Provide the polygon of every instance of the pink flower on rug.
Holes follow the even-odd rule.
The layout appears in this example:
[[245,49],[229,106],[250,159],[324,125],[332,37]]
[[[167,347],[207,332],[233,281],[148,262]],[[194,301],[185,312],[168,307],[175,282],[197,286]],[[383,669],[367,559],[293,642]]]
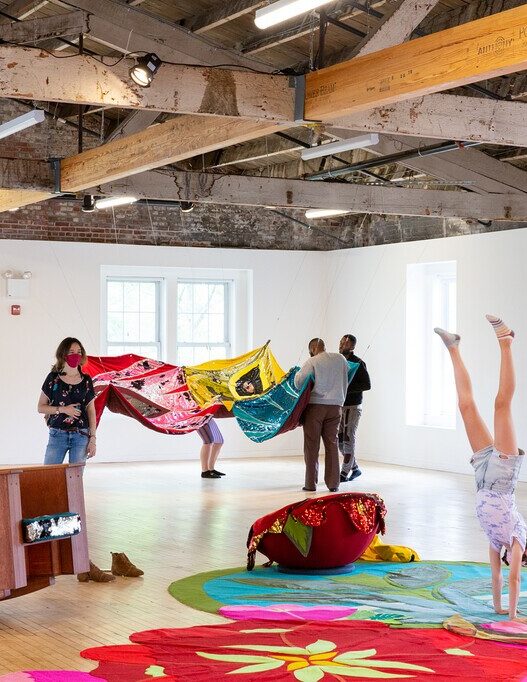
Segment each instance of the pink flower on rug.
[[28,671],[12,673],[0,676],[0,682],[105,682],[102,678],[92,676],[88,673],[75,671],[70,671],[50,670],[48,671]]
[[334,606],[330,605],[324,606],[311,607],[293,604],[274,604],[269,606],[247,605],[230,605],[221,607],[219,610],[220,615],[235,620],[259,620],[296,621],[300,620],[313,621],[330,621],[344,618],[356,612],[357,608]]
[[527,635],[527,624],[515,621],[497,621],[483,624],[482,627],[490,630],[507,634]]
[[34,682],[104,682],[103,678],[95,677],[88,673],[75,671],[68,671],[51,670],[47,671],[29,671],[31,678]]

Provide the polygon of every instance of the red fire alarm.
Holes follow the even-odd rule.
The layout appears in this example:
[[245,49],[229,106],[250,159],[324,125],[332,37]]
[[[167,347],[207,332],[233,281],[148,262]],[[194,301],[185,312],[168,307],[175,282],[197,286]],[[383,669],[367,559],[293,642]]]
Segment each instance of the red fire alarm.
[[20,315],[21,313],[21,306],[19,305],[11,305],[11,315]]

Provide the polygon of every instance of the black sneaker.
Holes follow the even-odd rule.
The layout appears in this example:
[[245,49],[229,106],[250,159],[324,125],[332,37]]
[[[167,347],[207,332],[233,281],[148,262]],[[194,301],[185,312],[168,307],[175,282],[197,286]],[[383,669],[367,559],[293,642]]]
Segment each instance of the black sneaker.
[[350,479],[346,473],[342,472],[340,474],[340,482],[346,482],[350,480]]
[[316,492],[316,488],[311,488],[303,487],[302,490],[308,492]]
[[219,474],[212,470],[208,471],[206,471],[201,473],[201,477],[203,478],[212,479],[217,479],[222,477]]
[[351,481],[355,479],[361,475],[362,474],[361,470],[357,468],[352,471],[350,476],[348,480]]
[[216,474],[221,477],[226,475],[226,474],[217,470],[213,469],[212,471],[215,475]]

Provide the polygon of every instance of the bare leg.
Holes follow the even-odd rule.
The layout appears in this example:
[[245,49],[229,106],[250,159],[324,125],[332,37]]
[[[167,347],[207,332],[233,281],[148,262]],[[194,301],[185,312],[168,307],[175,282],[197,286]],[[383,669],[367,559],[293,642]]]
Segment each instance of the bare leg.
[[202,472],[206,472],[210,470],[209,465],[209,461],[212,448],[212,444],[205,444],[201,446],[200,454],[201,466]]
[[497,614],[504,615],[510,612],[506,609],[502,609],[502,597],[503,579],[501,569],[501,564],[500,553],[495,550],[490,544],[489,547],[489,559],[491,567],[492,577],[492,587],[493,603],[494,609]]
[[209,457],[209,470],[214,470],[216,462],[218,458],[221,448],[223,444],[221,443],[213,443],[211,447],[211,451]]
[[495,402],[494,421],[495,446],[498,451],[507,455],[518,455],[518,447],[512,415],[511,406],[515,388],[515,374],[512,355],[512,337],[507,336],[499,340],[501,359],[499,383],[498,391]]
[[469,374],[463,362],[457,345],[447,348],[450,354],[452,360],[459,407],[469,442],[473,452],[477,452],[493,444],[493,439],[487,427],[483,421],[479,413],[473,397],[472,386]]
[[526,622],[527,618],[518,617],[517,612],[517,608],[521,586],[521,566],[523,551],[523,549],[517,540],[515,539],[512,546],[510,554],[509,587],[509,619],[522,622]]

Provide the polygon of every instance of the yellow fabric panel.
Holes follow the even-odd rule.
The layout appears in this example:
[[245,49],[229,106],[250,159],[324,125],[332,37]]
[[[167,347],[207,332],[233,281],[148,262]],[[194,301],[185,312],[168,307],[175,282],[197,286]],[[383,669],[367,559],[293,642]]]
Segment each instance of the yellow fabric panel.
[[210,361],[197,366],[184,367],[187,383],[194,400],[202,407],[221,402],[230,410],[234,401],[253,398],[264,393],[270,388],[280,382],[286,374],[278,364],[267,343],[263,346],[235,358]]
[[384,544],[380,541],[379,536],[376,535],[368,548],[359,559],[366,561],[402,562],[421,561],[418,553],[413,549],[408,547],[402,546]]

